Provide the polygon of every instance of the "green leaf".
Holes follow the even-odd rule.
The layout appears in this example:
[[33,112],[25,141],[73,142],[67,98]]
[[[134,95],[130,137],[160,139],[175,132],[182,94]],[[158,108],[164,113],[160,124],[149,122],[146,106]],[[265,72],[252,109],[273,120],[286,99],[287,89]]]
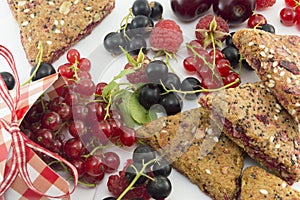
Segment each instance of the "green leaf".
[[217,24],[216,17],[214,17],[210,23],[209,30],[212,32],[216,30],[217,28]]
[[113,80],[114,81],[112,81],[104,87],[103,91],[102,92],[102,97],[106,99],[107,96],[112,94],[111,93],[111,92],[116,89],[118,88],[118,84],[117,82]]
[[135,60],[122,46],[119,46],[122,51],[125,55],[127,59],[127,61],[135,67],[139,66],[138,65],[138,61]]
[[141,48],[138,54],[137,61],[137,63],[143,63],[143,62],[145,58],[145,56],[142,50],[144,49],[142,48]]
[[130,92],[126,90],[121,90],[114,98],[114,102],[113,107],[114,109],[118,109],[121,113],[123,119],[122,119],[124,123],[127,127],[134,128],[139,125],[132,119],[132,118],[129,111],[129,105],[130,97],[132,96],[132,92]]
[[139,103],[136,95],[134,94],[133,93],[130,97],[128,107],[129,105],[129,111],[131,116],[135,122],[141,125],[145,124],[146,123],[151,121],[148,110],[147,110]]

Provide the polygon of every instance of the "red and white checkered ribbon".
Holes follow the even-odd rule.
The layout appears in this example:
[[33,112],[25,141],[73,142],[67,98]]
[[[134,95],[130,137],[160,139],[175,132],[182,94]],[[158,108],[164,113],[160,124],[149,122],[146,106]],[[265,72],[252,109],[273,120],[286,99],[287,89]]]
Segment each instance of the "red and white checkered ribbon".
[[[26,184],[28,188],[40,195],[51,198],[60,198],[68,196],[74,191],[77,185],[78,181],[78,173],[75,167],[67,161],[58,155],[40,146],[33,142],[24,134],[20,131],[16,112],[20,96],[20,83],[13,56],[8,49],[0,45],[0,55],[5,58],[5,59],[11,68],[15,78],[16,86],[16,92],[15,99],[13,99],[9,92],[5,83],[0,75],[0,96],[4,101],[7,106],[11,112],[11,121],[9,122],[4,119],[0,118],[0,126],[10,133],[12,138],[11,148],[12,152],[12,156],[10,168],[9,170],[5,170],[4,180],[0,184],[0,197],[5,193],[14,181],[19,174]],[[38,152],[40,152],[60,161],[70,168],[72,173],[74,177],[74,185],[73,190],[59,196],[54,196],[42,193],[33,184],[31,180],[27,169],[26,156],[26,146]]]

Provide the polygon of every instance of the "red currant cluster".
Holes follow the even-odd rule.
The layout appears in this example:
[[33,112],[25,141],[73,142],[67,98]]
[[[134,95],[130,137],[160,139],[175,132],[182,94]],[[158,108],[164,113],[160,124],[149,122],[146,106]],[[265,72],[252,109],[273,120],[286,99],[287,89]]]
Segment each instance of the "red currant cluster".
[[300,30],[300,5],[299,0],[285,0],[286,7],[282,9],[281,8],[280,15],[280,20],[283,25],[288,26],[293,26],[295,23],[298,30]]
[[157,158],[156,154],[151,147],[145,145],[141,145],[136,148],[133,153],[132,159],[128,160],[123,170],[119,171],[119,174],[111,175],[108,180],[107,185],[108,189],[114,197],[108,197],[102,200],[116,200],[116,196],[119,199],[142,199],[146,200],[151,198],[156,199],[164,199],[168,197],[171,192],[172,188],[171,182],[168,177],[173,169],[166,160]]
[[[101,95],[106,83],[99,83],[95,86],[91,78],[89,71],[91,67],[90,61],[86,58],[80,58],[80,53],[76,50],[72,49],[67,54],[68,63],[59,67],[59,71],[67,82],[63,87],[55,89],[58,96],[50,99],[42,97],[33,105],[26,115],[21,125],[21,130],[32,140],[43,147],[69,160],[77,169],[82,183],[89,184],[93,184],[97,183],[103,179],[105,173],[111,173],[119,167],[120,159],[116,153],[103,151],[106,147],[112,144],[130,146],[136,143],[136,135],[135,130],[125,126],[121,116],[117,111],[109,109],[108,104]],[[62,167],[61,165],[45,155],[40,155],[49,165]]]
[[[189,56],[184,59],[183,62],[184,69],[191,74],[195,74],[199,77],[202,88],[209,89],[215,89],[220,88],[229,84],[233,83],[239,78],[240,78],[239,74],[232,70],[231,64],[228,59],[225,58],[223,53],[218,49],[208,51],[202,47],[198,40],[191,40],[187,46]],[[231,85],[230,87],[235,87],[239,85],[240,81],[237,81],[236,83]]]

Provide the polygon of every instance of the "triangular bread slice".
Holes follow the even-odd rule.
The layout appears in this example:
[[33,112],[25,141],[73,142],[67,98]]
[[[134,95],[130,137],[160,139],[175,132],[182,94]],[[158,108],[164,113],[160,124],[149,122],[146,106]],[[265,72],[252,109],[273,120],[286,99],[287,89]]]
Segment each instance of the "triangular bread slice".
[[300,179],[300,135],[298,129],[298,125],[292,117],[279,103],[275,97],[263,83],[259,82],[257,83],[249,83],[241,85],[236,88],[227,89],[222,91],[209,94],[199,99],[200,104],[212,110],[213,114],[213,118],[220,129],[222,129],[227,136],[246,151],[248,155],[261,164],[278,175],[290,184]]
[[241,193],[240,200],[251,200],[274,199],[283,199],[296,200],[300,199],[300,192],[294,189],[290,186],[283,180],[276,176],[257,166],[250,166],[245,169],[242,176],[241,187]]
[[248,62],[256,71],[259,77],[278,99],[280,103],[295,119],[300,124],[300,37],[295,35],[279,35],[255,29],[243,29],[236,32],[233,37],[233,42]]
[[170,162],[175,169],[187,177],[194,183],[204,192],[214,199],[235,199],[235,196],[239,190],[239,182],[244,162],[243,155],[243,151],[223,134],[220,131],[217,127],[212,124],[209,116],[210,112],[204,108],[196,108],[194,109],[182,112],[173,116],[166,117],[162,117],[147,124],[137,130],[137,135],[144,142],[152,147],[163,157]]
[[58,58],[72,46],[91,33],[95,26],[101,22],[113,9],[115,5],[115,0],[65,0],[41,0],[37,1],[27,0],[8,0],[11,9],[20,27],[21,41],[28,59],[31,64],[35,64],[35,59],[39,51],[38,47],[40,42],[43,47],[43,61],[51,63],[58,59]]

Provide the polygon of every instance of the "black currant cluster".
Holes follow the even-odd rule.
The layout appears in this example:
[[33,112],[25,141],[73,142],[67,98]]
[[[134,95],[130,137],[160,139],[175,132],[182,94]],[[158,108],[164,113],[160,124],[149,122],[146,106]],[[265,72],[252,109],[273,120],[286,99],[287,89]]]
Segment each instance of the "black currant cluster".
[[[121,175],[110,175],[107,185],[110,192],[119,199],[150,199],[150,197],[154,199],[164,199],[170,195],[172,188],[171,182],[168,177],[171,173],[172,169],[168,162],[162,158],[158,158],[154,150],[150,147],[146,145],[141,145],[136,148],[133,153],[132,158],[132,163],[119,173]],[[115,197],[108,197],[103,200],[115,200]],[[120,187],[122,189],[120,192]]]
[[145,51],[147,47],[147,44],[145,39],[149,34],[154,26],[154,21],[158,20],[162,18],[163,11],[163,7],[159,2],[153,1],[149,3],[147,0],[135,0],[132,6],[128,15],[122,20],[120,29],[117,31],[108,33],[104,38],[104,46],[106,50],[114,55],[120,55],[124,49],[134,55],[138,54],[139,50],[142,49]]
[[[137,91],[137,97],[139,102],[145,109],[149,110],[153,106],[162,106],[163,110],[168,115],[173,115],[181,111],[183,106],[183,96],[179,94],[184,92],[184,97],[191,100],[197,98],[198,93],[193,91],[201,89],[200,82],[197,78],[191,77],[185,78],[182,82],[179,76],[172,72],[169,72],[169,68],[165,62],[160,60],[154,60],[149,63],[146,67],[145,72],[148,82],[141,86]],[[188,92],[192,92],[189,95]]]

